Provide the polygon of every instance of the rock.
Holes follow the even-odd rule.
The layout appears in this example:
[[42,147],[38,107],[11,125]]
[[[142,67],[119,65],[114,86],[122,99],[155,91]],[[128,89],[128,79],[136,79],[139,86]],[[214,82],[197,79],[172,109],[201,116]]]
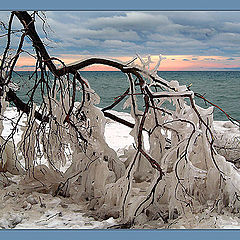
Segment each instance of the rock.
[[90,210],[94,210],[96,205],[97,205],[98,201],[99,200],[95,198],[91,200],[89,205],[88,208]]
[[5,229],[9,228],[9,221],[8,223],[7,219],[1,219],[0,222],[0,228]]
[[46,204],[42,202],[42,200],[40,196],[39,195],[40,207],[42,208],[46,208]]
[[41,203],[40,206],[42,208],[46,208],[46,204],[45,203]]
[[136,225],[140,225],[140,226],[145,223],[149,221],[149,220],[146,215],[147,214],[142,213],[140,214],[139,215],[135,217],[134,222]]
[[63,208],[68,208],[68,205],[62,202],[61,201],[60,206]]
[[147,174],[143,172],[136,172],[134,175],[134,179],[136,183],[139,183],[147,181],[148,177],[149,178]]
[[22,207],[22,208],[26,210],[30,210],[32,206],[29,202],[25,201],[24,200]]
[[5,197],[3,197],[5,202],[8,200],[13,198],[16,197],[16,192],[12,191],[7,192],[4,196]]
[[112,207],[110,208],[104,204],[101,208],[97,210],[96,215],[98,219],[106,220],[112,217],[115,219],[116,219],[120,216],[119,209],[116,207]]
[[228,128],[238,128],[238,126],[234,124],[233,123],[228,121],[229,122],[224,123],[223,126],[223,127]]
[[27,197],[26,201],[32,205],[34,205],[38,203],[37,199],[33,196],[31,195]]
[[0,188],[4,188],[9,186],[14,183],[16,183],[10,179],[6,177],[1,174],[0,175]]
[[22,222],[22,216],[15,214],[17,215],[13,214],[12,214],[10,219],[9,219],[11,224],[11,228],[13,228],[18,224]]
[[9,191],[11,192],[7,192],[5,196],[15,197],[16,196],[16,192],[14,191]]
[[50,201],[49,204],[54,206],[54,207],[58,205],[60,205],[61,201],[61,199],[57,197],[54,197],[56,198],[52,198],[54,199]]
[[12,213],[8,213],[10,214],[5,214],[1,220],[0,221],[0,227],[4,229],[13,228],[18,224],[22,222],[23,217],[20,215]]

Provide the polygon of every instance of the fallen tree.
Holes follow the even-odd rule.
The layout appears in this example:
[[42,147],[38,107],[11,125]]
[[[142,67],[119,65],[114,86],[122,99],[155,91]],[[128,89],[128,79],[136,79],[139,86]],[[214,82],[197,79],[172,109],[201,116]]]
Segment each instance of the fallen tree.
[[[31,15],[26,12],[16,11],[11,14],[7,30],[7,44],[1,60],[1,116],[3,116],[8,102],[12,102],[21,113],[17,121],[13,123],[12,133],[6,138],[1,138],[1,158],[0,171],[15,174],[21,174],[23,178],[20,184],[26,192],[38,191],[66,197],[72,195],[76,199],[81,199],[89,202],[89,209],[101,218],[113,217],[118,218],[123,227],[130,227],[134,224],[154,219],[160,219],[165,222],[189,211],[198,212],[210,206],[220,212],[223,207],[228,207],[235,211],[239,211],[240,178],[238,170],[219,153],[214,145],[215,139],[213,128],[213,106],[206,109],[199,107],[195,102],[195,97],[200,95],[196,94],[188,87],[179,85],[177,81],[168,81],[158,76],[157,71],[161,61],[161,57],[153,70],[149,70],[147,63],[139,56],[126,63],[111,59],[101,58],[88,58],[67,66],[61,60],[49,55],[35,28],[35,19],[38,15],[37,11]],[[80,70],[94,64],[101,64],[116,68],[126,75],[129,82],[129,88],[110,105],[101,110],[94,105],[99,103],[100,98],[91,87],[89,82],[81,76]],[[12,75],[18,59],[23,51],[23,43],[26,36],[30,39],[35,50],[36,66],[34,73],[30,79],[34,82],[34,86],[29,92],[29,101],[25,104],[11,88]],[[135,147],[126,150],[127,162],[121,161],[114,150],[109,147],[104,138],[104,130],[107,117],[132,128],[131,134],[135,139]],[[14,55],[10,55],[11,37],[14,33],[11,27],[14,16],[20,21],[23,27],[18,48]],[[131,123],[107,112],[125,99],[124,107],[131,107],[131,114],[135,123]],[[17,145],[14,141],[14,136],[20,120],[23,114],[27,114],[27,121],[22,128],[23,132],[21,140]],[[40,87],[42,100],[41,105],[36,105],[32,99]],[[143,140],[143,131],[148,133],[150,149],[146,150]],[[139,110],[138,97],[144,99],[144,110]],[[228,115],[228,119],[239,126],[239,122]],[[77,102],[77,96],[80,92],[82,102]],[[165,106],[165,102],[170,102],[171,108]],[[64,171],[60,171],[63,166],[69,166]],[[24,159],[24,164],[20,165],[20,158]],[[61,64],[60,68],[56,68],[56,62]],[[4,128],[1,121],[1,133]],[[140,66],[135,62],[140,59]],[[46,164],[40,164],[45,160]]]

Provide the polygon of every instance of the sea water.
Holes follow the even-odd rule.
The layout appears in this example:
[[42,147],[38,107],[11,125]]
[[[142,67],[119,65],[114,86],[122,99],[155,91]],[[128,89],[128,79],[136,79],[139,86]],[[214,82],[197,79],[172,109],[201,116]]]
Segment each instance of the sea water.
[[[185,85],[189,86],[191,83],[191,90],[201,94],[207,99],[217,105],[234,118],[240,119],[240,71],[159,71],[157,75],[169,81],[174,80],[179,81],[180,85]],[[86,78],[91,86],[101,98],[101,102],[98,106],[102,108],[107,106],[113,103],[115,97],[122,95],[129,86],[129,83],[126,75],[118,71],[82,71],[81,73],[82,77]],[[31,92],[28,92],[34,84],[34,80],[29,80],[29,76],[33,72],[22,72],[14,73],[13,81],[17,82],[19,89],[16,93],[24,102],[28,101]],[[214,120],[227,120],[226,116],[219,110],[215,107],[214,114]],[[40,95],[40,86],[38,88],[34,98],[37,103],[41,102]],[[196,103],[203,107],[209,107],[203,100],[196,98]],[[129,110],[122,110],[123,104],[121,103],[113,109],[115,110],[129,112]],[[139,108],[141,108],[143,104],[140,100]]]

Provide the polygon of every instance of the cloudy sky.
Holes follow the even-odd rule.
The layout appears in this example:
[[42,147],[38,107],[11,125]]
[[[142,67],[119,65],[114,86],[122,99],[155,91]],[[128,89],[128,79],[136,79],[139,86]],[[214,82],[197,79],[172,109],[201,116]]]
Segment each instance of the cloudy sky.
[[[240,70],[240,12],[228,11],[219,12],[207,11],[174,11],[170,12],[164,11],[150,11],[146,12],[136,11],[129,12],[115,11],[94,11],[90,12],[84,11],[46,11],[47,23],[51,26],[46,28],[48,40],[42,30],[42,25],[38,21],[37,28],[44,41],[49,47],[49,51],[52,56],[60,57],[68,63],[89,56],[102,56],[116,58],[124,61],[130,59],[138,54],[142,56],[152,55],[155,62],[159,54],[161,54],[166,57],[158,70]],[[24,70],[27,66],[31,66],[31,61],[27,56],[23,56],[18,64],[18,68]],[[0,12],[0,19],[5,20],[9,12]],[[31,49],[31,43],[25,43],[25,50]],[[1,39],[1,53],[4,45]],[[16,20],[15,25],[16,28],[20,26]],[[99,66],[91,69],[103,69]]]

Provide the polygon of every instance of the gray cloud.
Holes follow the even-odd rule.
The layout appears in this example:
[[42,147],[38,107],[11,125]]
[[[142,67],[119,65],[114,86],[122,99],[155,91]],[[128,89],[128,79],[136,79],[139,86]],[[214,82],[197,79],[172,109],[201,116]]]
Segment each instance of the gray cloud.
[[240,33],[240,23],[238,22],[225,22],[224,24],[223,22],[223,26],[222,30],[228,32],[236,33]]
[[140,31],[151,31],[155,29],[157,27],[161,25],[168,25],[170,22],[167,16],[165,16],[156,12],[128,12],[124,13],[115,13],[115,15],[106,17],[101,17],[93,19],[90,19],[87,24],[88,28],[93,26],[96,28],[109,27],[116,28],[122,30],[135,29],[133,30]]
[[181,32],[183,36],[198,40],[208,40],[212,38],[213,36],[217,34],[217,31],[213,28],[200,28],[200,29],[193,27],[184,27],[179,31]]
[[205,58],[202,60],[211,61],[216,61],[216,59],[214,58]]
[[[42,24],[37,20],[37,28],[45,43],[53,47],[50,51],[53,54],[67,53],[84,54],[82,53],[105,55],[126,55],[138,53],[143,54],[174,54],[185,55],[189,54],[194,55],[220,55],[228,57],[230,59],[239,55],[240,47],[240,12],[203,12],[199,11],[189,12],[179,11],[165,12],[141,12],[137,11],[129,12],[121,12],[123,11],[111,12],[106,11],[100,12],[97,11],[93,12],[68,11],[62,12],[55,11],[53,12],[46,12],[48,22],[51,28],[46,28],[50,39],[54,39],[54,43],[45,38],[42,28]],[[0,12],[0,19],[7,20],[8,12]],[[15,20],[14,28],[21,28],[21,25]],[[27,50],[32,48],[31,43],[26,43],[25,47]],[[13,39],[14,46],[17,46],[17,40]],[[198,60],[193,57],[192,60]]]

